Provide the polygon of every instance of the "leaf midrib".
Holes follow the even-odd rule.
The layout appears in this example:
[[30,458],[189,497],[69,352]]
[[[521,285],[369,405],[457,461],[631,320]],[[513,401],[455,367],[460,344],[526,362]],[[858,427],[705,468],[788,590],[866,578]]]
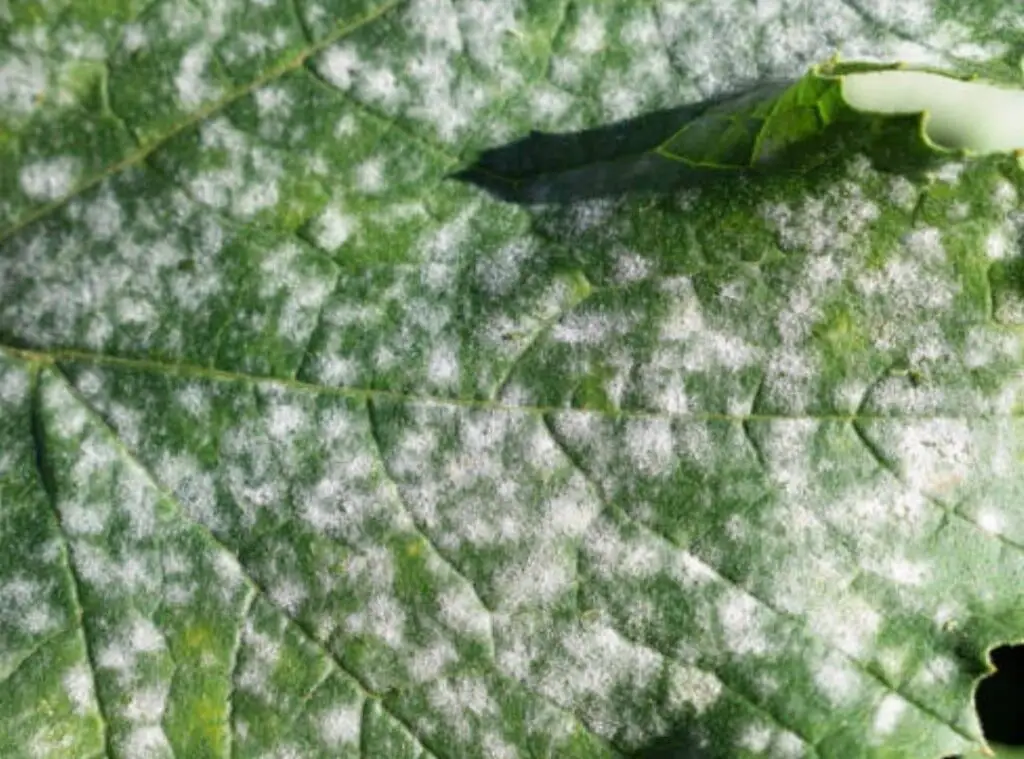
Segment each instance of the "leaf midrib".
[[481,410],[506,413],[523,413],[541,416],[569,412],[620,420],[677,420],[683,422],[723,422],[741,424],[746,422],[805,421],[832,422],[849,424],[875,420],[966,420],[1024,418],[1024,407],[1001,413],[970,412],[956,413],[925,411],[871,412],[858,409],[848,413],[834,412],[779,413],[767,412],[730,413],[722,412],[669,412],[624,408],[620,409],[584,408],[545,404],[510,404],[494,399],[437,395],[369,387],[325,385],[285,376],[252,374],[183,362],[170,362],[157,359],[127,357],[68,348],[48,350],[31,349],[0,343],[0,356],[37,365],[55,366],[63,363],[114,367],[146,373],[222,382],[259,384],[284,388],[308,393],[346,397],[360,402],[381,401]]

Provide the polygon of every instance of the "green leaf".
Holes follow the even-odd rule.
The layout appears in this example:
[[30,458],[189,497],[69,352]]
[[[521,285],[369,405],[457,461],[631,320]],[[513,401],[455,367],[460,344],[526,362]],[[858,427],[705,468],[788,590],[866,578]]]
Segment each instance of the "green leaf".
[[[879,91],[846,89],[855,76],[926,71],[943,79],[940,96],[991,81],[1020,88],[1021,8],[994,2],[691,2],[132,0],[0,3],[0,757],[698,757],[939,758],[987,751],[972,697],[994,647],[1024,634],[1024,516],[1020,168],[1011,148],[965,139],[961,126],[1005,118],[1004,106],[934,133],[918,107],[858,109]],[[512,189],[487,194],[467,181],[484,174]]]

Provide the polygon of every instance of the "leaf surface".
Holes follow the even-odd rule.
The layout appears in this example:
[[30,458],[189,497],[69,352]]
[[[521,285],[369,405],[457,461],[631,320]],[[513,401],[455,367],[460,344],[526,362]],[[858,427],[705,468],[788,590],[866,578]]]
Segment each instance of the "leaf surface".
[[0,3],[0,656],[0,755],[14,757],[821,757],[942,757],[985,749],[971,697],[992,645],[1020,639],[1024,624],[1024,496],[1021,376],[1024,272],[1019,261],[1021,171],[1012,155],[949,163],[927,176],[880,170],[853,148],[809,172],[770,172],[643,197],[615,196],[533,208],[504,202],[450,177],[484,150],[538,130],[568,133],[712,98],[750,83],[796,80],[839,48],[844,57],[907,61],[1012,80],[1024,11],[1004,3],[887,2],[659,3],[179,0],[29,3]]

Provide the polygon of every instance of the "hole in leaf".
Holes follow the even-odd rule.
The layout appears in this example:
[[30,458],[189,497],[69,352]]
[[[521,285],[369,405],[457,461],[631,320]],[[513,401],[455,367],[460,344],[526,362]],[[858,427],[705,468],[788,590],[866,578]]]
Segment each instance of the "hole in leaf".
[[975,704],[984,735],[990,743],[1012,746],[1024,746],[1024,645],[1007,646],[993,649],[989,657],[997,671],[983,679],[977,689]]

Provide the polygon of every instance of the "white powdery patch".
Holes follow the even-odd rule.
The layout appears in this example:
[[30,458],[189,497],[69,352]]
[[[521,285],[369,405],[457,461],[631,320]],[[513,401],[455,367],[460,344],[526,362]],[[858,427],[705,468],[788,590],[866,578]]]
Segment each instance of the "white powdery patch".
[[911,487],[922,492],[938,495],[949,493],[965,480],[977,465],[974,439],[968,422],[956,419],[930,419],[901,424],[899,431],[895,431],[895,455],[900,463],[903,476]]
[[492,634],[490,612],[481,604],[480,600],[468,585],[462,584],[456,588],[445,591],[438,600],[440,608],[440,616],[443,622],[457,632],[489,640]]
[[914,0],[914,2],[893,2],[893,0],[868,0],[860,6],[868,15],[882,24],[916,40],[921,40],[951,55],[975,58],[984,51],[981,46],[971,42],[971,30],[965,26],[949,22],[939,25],[936,18],[936,0]]
[[99,241],[108,241],[114,238],[121,232],[124,221],[124,212],[119,202],[109,188],[105,188],[100,196],[86,206],[84,217],[85,224],[94,238]]
[[200,420],[206,419],[210,414],[210,395],[204,387],[196,383],[190,383],[174,392],[175,404],[195,419]]
[[390,551],[378,545],[370,545],[362,552],[350,557],[346,564],[346,576],[351,581],[363,584],[368,584],[374,591],[388,591],[392,588],[395,577],[395,570],[394,559]]
[[909,652],[907,647],[891,646],[881,646],[875,650],[874,657],[884,677],[890,681],[901,681],[906,675],[906,663]]
[[[526,569],[524,565],[536,560],[538,565],[521,576],[523,582],[547,584],[564,573],[558,546],[580,534],[598,508],[582,477],[573,477],[557,488],[542,486],[569,465],[547,441],[548,456],[523,455],[523,445],[534,438],[545,440],[541,422],[531,416],[460,411],[422,406],[422,429],[407,432],[391,455],[391,469],[401,481],[405,502],[415,519],[432,533],[440,547],[456,551],[466,543],[479,547],[504,545],[510,562],[492,568],[510,583],[505,590],[517,596],[512,578]],[[445,452],[444,459],[437,460],[435,436],[428,430],[439,425],[458,425],[458,447]]]
[[[757,38],[761,21],[748,5],[740,2],[692,2],[688,0],[667,0],[659,4],[659,27],[678,69],[687,73],[688,78],[701,94],[708,95],[727,89],[736,83],[751,79],[757,72],[756,58],[759,48]],[[780,34],[773,42],[785,46],[787,37]]]
[[[496,385],[502,389],[502,399],[505,405],[514,406],[531,405],[530,391],[513,377],[507,377],[502,373],[509,365],[516,368],[520,359],[539,341],[545,340],[545,334],[560,315],[573,311],[588,295],[588,291],[575,288],[563,278],[556,277],[540,288],[520,288],[515,297],[518,302],[518,308],[502,311],[492,311],[492,315],[478,327],[478,339],[482,345],[495,351],[500,357],[487,368],[476,373],[478,387],[483,394],[494,393]],[[569,369],[578,370],[579,361],[572,360]]]
[[349,615],[345,621],[345,628],[350,634],[368,635],[376,637],[393,649],[400,650],[405,644],[404,638],[406,619],[405,610],[391,597],[376,595],[369,600],[362,610]]
[[575,558],[559,546],[548,543],[533,549],[523,561],[507,566],[498,573],[494,581],[495,589],[502,609],[514,609],[521,606],[547,604],[574,590],[576,578]]
[[889,178],[889,186],[888,197],[891,202],[902,210],[909,213],[913,210],[918,200],[919,194],[919,190],[910,180],[903,176],[899,175]]
[[502,56],[505,40],[514,39],[521,34],[517,17],[524,9],[522,0],[510,0],[498,3],[487,0],[463,0],[457,4],[459,25],[466,48],[472,58],[489,69],[500,69],[502,74],[509,76],[507,69],[515,65],[511,62],[506,66]]
[[263,118],[288,114],[293,103],[291,96],[285,88],[272,86],[266,86],[259,89],[253,94],[258,114]]
[[98,668],[114,670],[130,678],[135,671],[140,655],[159,655],[166,651],[166,644],[162,633],[149,619],[137,618],[125,629],[121,630],[117,636],[98,651],[96,663]]
[[119,556],[116,561],[100,547],[92,543],[76,541],[74,547],[74,560],[77,570],[83,581],[93,585],[97,591],[103,593],[112,598],[117,598],[138,593],[159,593],[160,579],[159,553],[154,549],[141,549]]
[[157,527],[157,511],[159,495],[139,466],[129,465],[122,469],[123,476],[118,479],[117,484],[115,505],[119,512],[128,517],[132,538],[136,540],[143,540],[152,536]]
[[365,97],[376,103],[388,114],[396,113],[401,103],[405,102],[409,96],[406,89],[392,71],[386,68],[373,68],[369,65],[363,65],[359,73],[358,92]]
[[881,614],[865,600],[853,595],[848,594],[844,597],[818,600],[808,599],[808,605],[803,614],[810,628],[817,635],[856,660],[863,660],[870,652],[879,632],[882,619]]
[[446,340],[434,345],[431,349],[427,359],[426,376],[429,383],[435,388],[441,390],[451,390],[457,387],[460,371],[458,346],[452,341]]
[[160,722],[163,716],[169,689],[169,682],[161,685],[143,688],[132,693],[131,699],[123,710],[123,714],[129,721],[155,724]]
[[427,426],[411,430],[404,430],[398,442],[390,452],[387,462],[389,470],[393,472],[401,480],[417,481],[428,474],[429,470],[427,465],[438,451],[439,445],[437,430]]
[[881,739],[890,734],[896,729],[908,706],[906,701],[899,695],[892,693],[883,698],[876,710],[872,726],[875,740]]
[[385,168],[385,158],[381,156],[374,156],[360,163],[355,170],[355,184],[358,190],[367,194],[377,194],[386,189]]
[[69,536],[100,535],[107,530],[109,520],[113,513],[112,504],[105,500],[88,498],[88,493],[79,492],[79,497],[85,494],[86,498],[73,501],[63,501],[61,505],[62,526]]
[[[645,7],[634,9],[634,13],[624,21],[619,21],[617,31],[621,46],[629,50],[628,64],[623,68],[612,68],[606,71],[600,88],[600,101],[604,116],[610,120],[617,120],[634,116],[643,111],[646,104],[664,97],[679,98],[679,87],[656,20],[651,10]],[[696,95],[689,87],[689,99]]]
[[362,547],[373,541],[367,536],[383,524],[389,524],[398,529],[411,529],[410,524],[394,494],[383,481],[374,476],[376,471],[371,441],[357,434],[334,442],[325,452],[324,475],[311,486],[298,492],[295,497],[300,518],[319,533],[342,538],[352,545]]
[[534,123],[545,126],[551,130],[561,129],[566,131],[574,127],[582,127],[577,110],[573,109],[574,99],[569,93],[549,86],[545,87],[544,83],[538,83],[531,88],[528,95],[531,116]]
[[152,621],[140,618],[135,620],[128,631],[126,639],[132,651],[142,653],[150,653],[164,650],[166,646],[163,635]]
[[459,24],[459,18],[452,3],[441,0],[413,0],[407,7],[405,19],[416,31],[427,48],[451,51],[462,51],[462,37]]
[[27,400],[29,389],[29,376],[27,372],[12,366],[5,367],[0,363],[0,403],[13,407],[20,405]]
[[497,721],[501,713],[496,701],[489,692],[486,684],[483,680],[464,678],[459,680],[445,679],[431,685],[427,694],[427,699],[431,708],[442,715],[445,729],[450,730],[462,741],[468,740],[472,734],[472,722],[483,719]]
[[941,386],[915,386],[899,378],[885,378],[876,383],[871,396],[872,401],[880,410],[905,416],[920,416],[941,415],[944,408],[948,408],[948,395]]
[[434,681],[442,675],[448,665],[458,662],[459,655],[451,641],[443,638],[434,641],[427,647],[414,647],[407,659],[406,664],[408,671],[414,682],[423,683]]
[[819,421],[812,419],[784,419],[770,422],[764,425],[758,424],[757,430],[767,429],[768,431],[761,442],[760,448],[770,476],[786,495],[800,496],[806,493],[813,485],[814,468],[811,459],[810,452],[813,448],[813,439],[819,428]]
[[276,577],[268,591],[269,598],[286,611],[290,616],[294,617],[298,615],[303,604],[309,595],[306,583],[296,577]]
[[14,627],[31,636],[42,636],[59,628],[64,623],[64,615],[61,608],[49,605],[53,591],[52,582],[46,582],[18,574],[0,585],[0,630],[7,626]]
[[592,8],[586,8],[580,18],[570,43],[574,50],[584,55],[592,55],[600,51],[605,46],[606,32],[605,20]]
[[320,274],[317,269],[304,267],[303,250],[296,244],[287,242],[266,254],[260,265],[261,277],[260,296],[270,301],[283,293],[287,296],[277,320],[277,333],[295,345],[305,345],[316,324],[316,320],[324,301],[331,292],[333,282]]
[[613,80],[612,86],[608,89],[603,89],[600,98],[603,113],[608,120],[622,120],[636,115],[640,112],[642,105],[640,92]]
[[756,722],[745,727],[736,740],[738,746],[759,756],[769,757],[771,759],[798,759],[807,755],[807,745],[801,738],[793,733]]
[[715,704],[724,690],[723,683],[711,673],[692,667],[683,666],[672,663],[667,667],[667,687],[666,702],[670,709],[681,711],[689,705],[699,715]]
[[881,270],[866,271],[856,277],[855,286],[866,297],[874,297],[883,308],[882,323],[877,325],[875,342],[880,348],[907,343],[906,326],[900,315],[921,313],[927,311],[947,311],[960,291],[960,286],[948,265],[940,231],[933,228],[917,229],[907,237],[900,251],[892,255]]
[[9,113],[24,116],[31,114],[39,104],[39,98],[46,89],[48,77],[44,61],[40,56],[33,54],[18,58],[9,54],[0,58],[0,110]]
[[[1022,354],[1023,339],[1017,333],[995,332],[989,325],[972,327],[967,335],[963,351],[963,361],[970,370],[1007,360],[1016,361]],[[1024,382],[1024,378],[1012,377],[1003,381],[1000,388],[994,396],[986,397],[984,402],[997,414],[1011,416],[1016,398],[1020,396]]]
[[650,687],[662,671],[663,658],[653,650],[634,644],[623,638],[601,618],[581,623],[562,638],[557,654],[544,669],[537,686],[545,695],[583,715],[597,733],[608,736],[629,721],[615,695],[618,691],[638,692]]
[[762,724],[752,724],[747,726],[737,738],[737,745],[741,748],[759,755],[763,755],[768,748],[774,731],[769,727]]
[[[466,53],[457,13],[451,4],[429,0],[418,0],[404,7],[403,28],[409,33],[415,54],[398,58],[391,51],[379,47],[357,51],[349,46],[332,49],[320,60],[318,67],[324,78],[342,89],[354,90],[360,97],[392,116],[403,110],[406,116],[430,123],[441,140],[452,141],[473,126],[476,113],[489,102],[487,91],[471,76],[459,75],[460,67],[453,65],[453,57]],[[471,40],[479,38],[472,30],[480,28],[479,19],[467,19],[467,33]],[[499,67],[503,80],[516,81],[517,77],[513,69]],[[493,46],[487,52],[487,58],[491,58],[501,46]]]
[[582,547],[599,577],[607,579],[618,577],[633,578],[650,578],[662,571],[669,562],[673,552],[653,536],[646,533],[626,538],[618,528],[606,519],[599,519],[587,534]]
[[781,641],[770,641],[767,629],[771,614],[753,598],[734,588],[727,588],[716,605],[716,615],[722,633],[724,645],[729,652],[740,656],[747,655],[763,656],[775,650]]
[[[222,460],[223,482],[242,513],[243,524],[250,528],[255,524],[261,510],[276,507],[286,499],[286,489],[282,479],[281,465],[277,459],[277,448],[266,435],[266,431],[258,421],[247,420],[226,432],[221,438],[220,455]],[[284,454],[289,452],[286,447]]]
[[357,226],[357,221],[355,217],[345,214],[340,203],[335,202],[327,206],[314,221],[312,231],[314,242],[323,250],[333,253],[343,246],[352,236]]
[[812,675],[814,683],[820,693],[836,708],[847,708],[859,697],[869,692],[864,676],[854,666],[849,660],[836,653],[832,653],[824,660],[813,667]]
[[210,61],[212,53],[208,43],[204,41],[190,48],[181,59],[178,71],[174,78],[174,82],[179,102],[187,109],[195,108],[203,103],[220,96],[220,87],[207,81],[206,70]]
[[95,696],[93,676],[87,664],[80,662],[65,672],[61,679],[62,685],[76,715],[83,715],[97,710]]
[[632,465],[640,472],[647,476],[664,475],[669,473],[677,459],[675,448],[675,441],[670,421],[666,419],[646,419],[634,418],[627,421],[624,432],[626,452]]
[[583,66],[581,60],[563,56],[555,56],[551,61],[551,80],[562,88],[571,90],[580,86],[580,81],[583,74]]
[[805,755],[807,747],[805,741],[795,734],[789,731],[781,731],[776,733],[772,746],[771,755],[774,759],[799,759]]
[[880,215],[880,210],[874,201],[865,196],[863,189],[854,180],[844,179],[829,187],[822,196],[807,197],[795,208],[787,204],[765,204],[760,211],[768,224],[774,228],[779,236],[781,247],[787,250],[803,250],[815,257],[826,254],[852,250],[857,246],[858,239]]
[[279,202],[279,192],[277,183],[275,179],[269,179],[265,182],[252,184],[242,189],[240,193],[236,194],[232,207],[235,213],[244,218],[249,218],[266,209],[274,207]]
[[998,535],[1004,532],[1006,525],[1006,519],[1003,513],[990,507],[987,507],[980,510],[976,518],[976,522],[981,529],[986,533],[992,535]]
[[[659,326],[660,347],[657,360],[688,373],[721,371],[733,373],[757,362],[763,356],[763,351],[737,335],[708,322],[704,315],[692,281],[689,277],[679,277],[664,280],[659,288],[672,300],[669,310]],[[661,352],[671,349],[674,355],[671,360]]]
[[358,745],[360,737],[362,718],[362,704],[336,706],[318,715],[317,720],[320,736],[325,745],[332,749],[339,749],[346,745]]
[[[557,494],[545,504],[544,513],[547,518],[542,529],[544,534],[559,538],[577,539],[585,535],[603,508],[599,498],[591,492],[585,479],[581,474],[574,473],[566,485],[566,490]],[[535,461],[535,466],[542,468],[541,461]],[[545,434],[543,439],[550,442],[550,436]],[[550,455],[556,455],[553,449]]]
[[63,156],[39,161],[25,165],[19,171],[19,182],[22,192],[32,200],[43,201],[52,201],[64,197],[72,190],[80,172],[80,159],[70,156]]
[[278,181],[285,171],[279,158],[264,148],[251,143],[251,138],[236,128],[226,118],[216,118],[200,126],[200,141],[203,149],[210,152],[223,151],[226,157],[226,165],[220,168],[201,170],[185,179],[192,195],[201,203],[220,209],[230,208],[232,214],[248,219],[261,211],[276,205],[279,199]]
[[125,756],[138,757],[142,759],[174,759],[174,751],[161,727],[157,725],[148,725],[142,727],[134,728],[121,742],[121,748]]
[[954,660],[946,656],[940,655],[925,661],[914,680],[926,687],[932,687],[940,689],[947,689],[958,673],[958,665]]
[[623,250],[616,258],[614,269],[614,278],[617,284],[626,284],[642,280],[647,277],[653,267],[650,261],[635,253]]
[[485,753],[484,755],[492,759],[518,759],[521,755],[520,751],[512,744],[508,742],[498,734],[493,732],[488,732],[483,737],[480,742],[482,748]]
[[993,231],[987,236],[984,244],[986,253],[989,259],[994,260],[1001,260],[1006,258],[1014,253],[1014,243],[1016,242],[1005,229],[998,229]]
[[455,217],[448,220],[439,227],[429,229],[414,245],[423,264],[420,280],[425,287],[438,293],[445,291],[455,286],[459,262],[468,251],[468,245],[471,241],[472,224],[480,209],[480,203],[474,202],[465,207]]
[[124,24],[123,30],[122,45],[127,53],[134,53],[145,48],[149,43],[150,40],[145,28],[142,25],[135,23]]
[[896,556],[890,558],[874,569],[880,574],[887,577],[897,584],[907,586],[920,586],[927,580],[931,573],[930,564],[923,561],[912,561],[903,557]]
[[522,266],[537,255],[539,246],[536,240],[530,237],[521,237],[508,242],[489,254],[480,255],[475,268],[477,279],[484,291],[492,295],[504,295],[519,281]]
[[271,634],[258,630],[252,618],[246,620],[242,633],[245,657],[240,663],[235,674],[235,681],[239,689],[258,696],[267,703],[272,703],[275,696],[275,690],[272,686],[272,676],[281,656],[283,624]]
[[157,479],[174,494],[175,501],[180,505],[188,517],[216,533],[224,528],[224,515],[218,511],[214,478],[212,473],[204,471],[198,459],[188,453],[176,454],[164,451],[153,471]]

